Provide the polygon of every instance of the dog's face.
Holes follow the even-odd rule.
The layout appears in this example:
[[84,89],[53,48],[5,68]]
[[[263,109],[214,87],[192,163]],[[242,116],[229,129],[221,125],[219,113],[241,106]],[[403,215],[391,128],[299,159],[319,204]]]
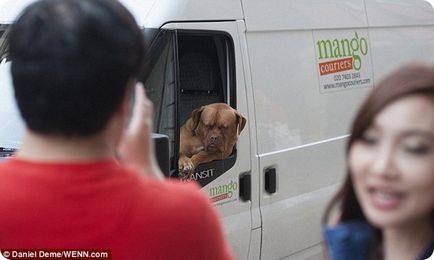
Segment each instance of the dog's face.
[[238,138],[239,134],[243,129],[247,120],[234,109],[223,103],[217,103],[215,104],[211,104],[197,109],[192,112],[192,118],[194,126],[194,132],[201,140],[204,145],[204,149],[209,152],[219,152],[223,153],[227,152],[231,152]]

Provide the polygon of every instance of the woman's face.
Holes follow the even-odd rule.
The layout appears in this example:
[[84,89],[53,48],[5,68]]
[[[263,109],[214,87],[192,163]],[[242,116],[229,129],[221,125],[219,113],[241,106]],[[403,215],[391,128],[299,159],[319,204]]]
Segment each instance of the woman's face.
[[414,95],[397,100],[384,108],[375,118],[371,126],[366,130],[361,139],[354,142],[350,150],[349,159],[349,165],[356,194],[363,211],[369,222],[380,228],[409,224],[415,221],[429,221],[431,213],[434,209],[434,101],[420,95]]

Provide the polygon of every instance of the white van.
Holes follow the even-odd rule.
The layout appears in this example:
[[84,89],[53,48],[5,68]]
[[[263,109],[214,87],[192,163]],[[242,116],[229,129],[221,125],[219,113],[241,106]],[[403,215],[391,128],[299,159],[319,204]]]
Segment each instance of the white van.
[[[222,215],[226,233],[237,259],[322,259],[322,241],[320,221],[325,205],[335,191],[345,172],[344,153],[350,121],[356,108],[364,97],[386,73],[405,62],[418,60],[432,63],[434,59],[434,10],[429,0],[269,0],[124,0],[125,4],[134,14],[138,23],[143,27],[149,49],[148,63],[149,73],[143,77],[149,97],[153,100],[155,109],[155,132],[168,135],[170,142],[170,172],[166,174],[174,179],[177,175],[177,153],[179,145],[179,129],[194,108],[210,103],[227,102],[247,118],[247,124],[240,137],[234,153],[227,159],[200,165],[192,177],[202,185]],[[10,81],[4,79],[8,69],[7,51],[4,42],[10,24],[20,9],[16,0],[3,0],[0,5],[0,55],[1,59],[0,98],[0,146],[13,149],[17,143],[16,130],[19,124],[7,115],[16,116],[11,104],[4,106],[2,99]]]

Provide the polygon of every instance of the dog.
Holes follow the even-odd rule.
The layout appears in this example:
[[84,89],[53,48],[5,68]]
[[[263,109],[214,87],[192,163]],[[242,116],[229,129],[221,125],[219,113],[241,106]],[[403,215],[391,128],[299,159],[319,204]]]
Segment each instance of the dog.
[[199,164],[210,162],[214,160],[221,160],[226,158],[231,154],[241,132],[244,128],[246,123],[246,118],[242,116],[239,112],[228,105],[224,103],[213,103],[193,110],[191,116],[180,129],[180,145],[178,165],[179,172],[179,176],[184,179],[190,179],[196,168]]

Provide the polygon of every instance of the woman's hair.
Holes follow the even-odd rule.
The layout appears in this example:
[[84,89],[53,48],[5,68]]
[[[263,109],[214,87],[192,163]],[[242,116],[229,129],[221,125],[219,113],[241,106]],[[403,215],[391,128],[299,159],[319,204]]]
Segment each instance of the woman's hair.
[[[420,64],[409,64],[396,70],[380,82],[373,90],[359,109],[351,128],[351,135],[347,143],[346,152],[347,160],[351,148],[354,143],[362,138],[363,133],[367,130],[375,118],[386,106],[399,99],[413,95],[422,95],[434,100],[434,67]],[[349,168],[347,164],[347,175],[342,186],[330,203],[326,209],[323,219],[323,225],[329,222],[332,211],[337,209],[339,215],[338,222],[343,222],[351,220],[367,220],[356,197]],[[433,219],[432,223],[434,223],[434,211],[432,214]],[[380,234],[378,228],[376,233]]]

